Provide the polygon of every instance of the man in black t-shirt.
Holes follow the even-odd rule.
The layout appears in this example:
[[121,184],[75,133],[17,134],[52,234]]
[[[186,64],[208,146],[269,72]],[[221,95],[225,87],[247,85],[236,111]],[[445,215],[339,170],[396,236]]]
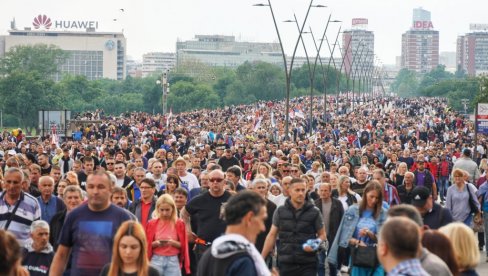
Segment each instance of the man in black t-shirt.
[[224,173],[220,170],[215,170],[209,173],[209,186],[208,193],[204,193],[199,195],[190,201],[182,210],[181,214],[186,223],[187,226],[191,232],[190,219],[195,219],[198,226],[196,236],[200,241],[196,241],[197,245],[195,249],[195,253],[198,261],[203,253],[211,243],[225,231],[226,224],[221,217],[221,211],[231,194],[224,189],[225,183]]
[[356,182],[355,182],[351,184],[351,188],[353,191],[361,196],[363,196],[363,192],[366,186],[369,182],[367,178],[368,178],[367,172],[365,168],[361,167],[358,170],[357,168],[356,178]]

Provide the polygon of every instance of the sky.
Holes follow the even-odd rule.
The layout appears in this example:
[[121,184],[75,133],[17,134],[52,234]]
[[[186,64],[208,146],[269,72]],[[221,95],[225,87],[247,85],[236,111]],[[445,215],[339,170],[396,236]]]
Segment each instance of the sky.
[[[176,40],[191,40],[197,34],[234,35],[239,41],[278,42],[276,33],[269,8],[251,6],[257,3],[267,3],[267,0],[109,0],[21,0],[9,1],[3,0],[0,16],[0,35],[7,35],[10,27],[10,21],[15,17],[17,28],[32,27],[33,18],[40,14],[45,14],[53,20],[76,20],[99,21],[99,31],[123,32],[127,39],[127,53],[132,59],[141,60],[144,53],[151,52],[175,52]],[[469,23],[487,23],[488,0],[314,0],[314,4],[327,6],[327,8],[313,8],[310,13],[305,28],[311,27],[316,38],[322,34],[330,14],[332,19],[342,21],[342,23],[331,23],[327,31],[327,38],[334,42],[339,26],[343,29],[351,29],[351,18],[366,18],[370,21],[367,29],[375,33],[375,53],[383,64],[394,64],[396,56],[401,56],[401,35],[412,26],[412,9],[421,7],[431,12],[434,29],[440,31],[440,52],[448,51],[456,52],[456,37],[469,31]],[[271,2],[276,16],[285,51],[291,55],[298,36],[298,31],[294,23],[283,23],[284,20],[293,19],[293,13],[297,16],[299,23],[303,21],[310,0],[272,0]],[[314,47],[310,36],[305,37],[307,50],[312,55]],[[304,55],[303,48],[298,48],[297,55]],[[329,55],[324,51],[322,55]]]

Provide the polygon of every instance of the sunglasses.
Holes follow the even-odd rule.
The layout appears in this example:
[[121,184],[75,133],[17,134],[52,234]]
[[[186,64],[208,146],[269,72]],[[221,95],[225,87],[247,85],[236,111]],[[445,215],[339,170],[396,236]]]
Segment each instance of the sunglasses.
[[290,170],[283,170],[283,172],[290,172]]
[[225,179],[221,178],[211,178],[210,177],[209,182],[221,182]]
[[108,165],[114,165],[116,163],[105,163]]
[[291,170],[291,172],[298,172],[298,170]]

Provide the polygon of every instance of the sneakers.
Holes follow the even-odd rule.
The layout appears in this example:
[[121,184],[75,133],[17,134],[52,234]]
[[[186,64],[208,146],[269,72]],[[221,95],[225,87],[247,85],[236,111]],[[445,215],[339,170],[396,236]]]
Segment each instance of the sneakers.
[[340,271],[342,273],[348,273],[349,269],[349,267],[344,265],[342,265]]

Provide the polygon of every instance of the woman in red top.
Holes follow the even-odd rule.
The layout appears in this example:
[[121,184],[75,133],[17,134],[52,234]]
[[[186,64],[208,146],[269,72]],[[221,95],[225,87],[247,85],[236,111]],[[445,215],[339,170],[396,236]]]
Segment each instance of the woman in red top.
[[175,203],[171,195],[165,194],[158,198],[152,220],[149,221],[146,226],[146,233],[148,244],[148,257],[151,262],[151,265],[159,271],[160,275],[177,276],[181,276],[181,268],[184,267],[187,274],[190,274],[189,263],[189,258],[188,243],[185,224],[182,220],[177,218],[177,211]]

